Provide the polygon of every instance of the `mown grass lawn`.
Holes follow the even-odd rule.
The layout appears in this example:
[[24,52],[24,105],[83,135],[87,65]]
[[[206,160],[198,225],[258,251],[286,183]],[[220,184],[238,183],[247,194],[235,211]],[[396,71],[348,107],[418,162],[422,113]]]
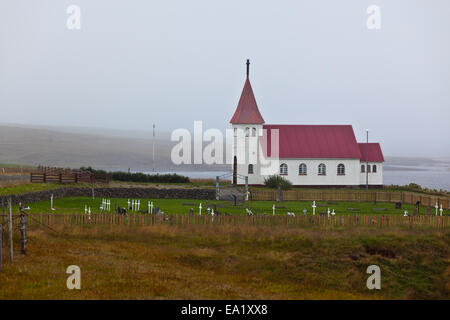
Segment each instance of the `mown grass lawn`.
[[[304,215],[303,210],[307,209],[307,215],[312,215],[312,202],[308,201],[286,201],[278,203],[273,201],[254,201],[242,202],[235,206],[229,201],[218,201],[212,200],[207,202],[211,208],[215,204],[217,209],[220,213],[237,214],[246,214],[246,207],[255,214],[264,214],[273,215],[273,205],[276,205],[275,214],[285,215],[289,212],[293,212],[297,215]],[[334,210],[339,215],[403,215],[406,209],[412,215],[415,205],[402,205],[402,209],[395,209],[395,203],[378,203],[375,205],[371,202],[334,202],[320,201],[316,203],[317,207],[315,213],[325,212]],[[50,207],[50,200],[33,203],[29,204],[31,209],[28,213],[84,213],[85,206],[91,207],[91,213],[99,213],[102,200],[102,198],[79,197],[55,198],[53,205],[55,210],[53,212]],[[193,207],[195,215],[199,213],[199,205],[202,204],[202,214],[206,213],[206,200],[180,199],[140,199],[140,210],[144,211],[148,209],[149,202],[153,202],[153,207],[159,207],[162,212],[170,214],[187,214]],[[128,199],[111,198],[111,212],[114,212],[115,205],[125,208],[128,206]],[[426,214],[426,208],[420,207],[420,214]],[[444,214],[450,214],[449,210],[445,210]],[[17,212],[17,206],[15,206],[13,211]],[[434,207],[430,213],[435,214]]]

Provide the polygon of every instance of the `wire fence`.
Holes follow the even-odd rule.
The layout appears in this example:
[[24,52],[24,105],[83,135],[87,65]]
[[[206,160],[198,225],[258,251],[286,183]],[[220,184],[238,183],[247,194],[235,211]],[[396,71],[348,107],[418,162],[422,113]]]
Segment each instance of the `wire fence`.
[[[427,206],[434,207],[436,203],[443,206],[444,209],[450,209],[450,197],[424,194],[420,193],[396,191],[387,192],[385,191],[371,191],[367,192],[363,191],[357,191],[347,190],[343,191],[313,190],[289,190],[285,191],[282,191],[283,200],[304,201],[345,201],[352,202],[356,201],[369,202],[375,201],[382,202],[401,202],[405,204],[415,204],[419,201],[422,206]],[[277,191],[273,190],[261,190],[255,189],[251,191],[250,196],[252,200],[256,200],[277,201]]]
[[[238,226],[242,225],[265,226],[278,226],[297,227],[320,226],[368,226],[383,227],[398,226],[421,227],[446,228],[450,227],[450,216],[375,216],[357,215],[351,216],[347,215],[339,216],[308,216],[256,215],[252,216],[244,215],[218,215],[214,216],[208,215],[173,214],[158,214],[156,215],[133,213],[127,215],[121,214],[100,213],[91,215],[85,214],[38,214],[26,215],[26,222],[27,226],[31,226],[44,225],[48,226],[59,225],[123,225],[148,226],[161,224],[176,225],[231,225]],[[13,214],[13,224],[18,224],[19,220]]]

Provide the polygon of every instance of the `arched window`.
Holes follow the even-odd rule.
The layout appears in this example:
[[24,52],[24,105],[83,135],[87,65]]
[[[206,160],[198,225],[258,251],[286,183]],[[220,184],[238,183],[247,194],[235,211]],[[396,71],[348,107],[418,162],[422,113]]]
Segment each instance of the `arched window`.
[[248,137],[249,137],[250,129],[251,128],[247,127],[245,129],[245,136]]
[[253,168],[253,164],[249,164],[248,167],[248,174],[253,174],[254,173]]
[[288,168],[287,164],[283,163],[280,166],[280,175],[287,175],[288,173]]
[[371,165],[367,165],[367,172],[370,173],[371,171]]
[[342,164],[338,164],[337,169],[337,175],[345,175],[345,168],[344,164],[340,163]]
[[373,173],[376,173],[377,172],[377,168],[376,165],[373,165],[372,170]]
[[318,170],[318,174],[321,175],[326,175],[326,168],[325,164],[321,163],[320,165],[319,163]]
[[299,175],[306,175],[307,173],[307,168],[306,164],[303,163],[299,165]]
[[237,137],[237,128],[234,128],[234,137]]
[[252,129],[252,136],[255,137],[256,137],[256,129],[254,126]]
[[364,173],[365,171],[365,165],[361,165],[361,173]]

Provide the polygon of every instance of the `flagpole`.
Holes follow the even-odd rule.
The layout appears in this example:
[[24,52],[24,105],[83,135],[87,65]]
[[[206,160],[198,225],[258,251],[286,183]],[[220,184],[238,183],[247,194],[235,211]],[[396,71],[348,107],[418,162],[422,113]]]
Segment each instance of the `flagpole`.
[[153,123],[153,133],[152,150],[152,170],[154,173],[155,169],[155,123]]
[[369,130],[367,128],[366,131],[366,191],[368,191],[368,170],[369,172],[368,165],[368,134]]

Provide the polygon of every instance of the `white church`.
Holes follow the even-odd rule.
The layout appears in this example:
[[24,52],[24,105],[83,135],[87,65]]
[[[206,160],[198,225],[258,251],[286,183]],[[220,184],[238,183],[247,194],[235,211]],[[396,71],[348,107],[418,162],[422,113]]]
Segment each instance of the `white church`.
[[[271,174],[277,174],[286,178],[295,186],[327,187],[332,186],[366,186],[366,180],[369,186],[383,186],[383,166],[384,158],[379,143],[357,143],[352,125],[288,125],[266,124],[258,108],[249,78],[249,60],[247,60],[247,76],[239,102],[234,114],[230,121],[233,132],[233,144],[232,183],[240,185],[245,183],[243,177],[248,176],[248,185],[264,185],[264,179]],[[276,166],[269,175],[264,167],[265,163],[270,162],[271,158],[277,158]],[[272,138],[275,133],[278,139]]]

